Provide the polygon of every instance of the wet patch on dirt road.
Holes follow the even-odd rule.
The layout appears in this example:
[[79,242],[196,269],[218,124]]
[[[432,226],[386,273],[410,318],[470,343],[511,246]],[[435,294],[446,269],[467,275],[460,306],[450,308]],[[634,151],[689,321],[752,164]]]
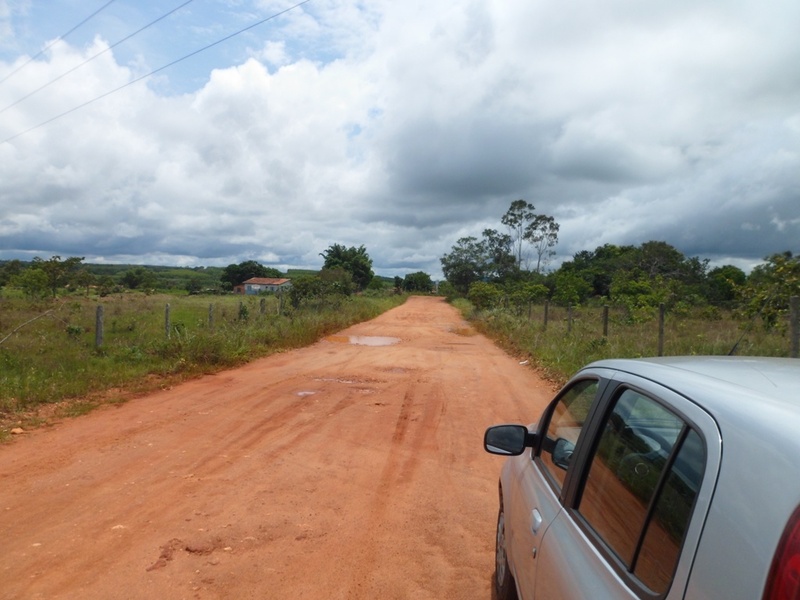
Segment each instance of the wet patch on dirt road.
[[343,335],[334,335],[324,338],[326,342],[377,347],[382,346],[389,346],[397,344],[401,341],[399,338],[386,336],[365,336]]

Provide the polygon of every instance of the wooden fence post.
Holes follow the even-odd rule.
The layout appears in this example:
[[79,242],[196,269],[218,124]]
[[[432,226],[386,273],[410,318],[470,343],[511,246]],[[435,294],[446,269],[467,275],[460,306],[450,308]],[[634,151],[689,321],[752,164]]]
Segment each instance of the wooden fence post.
[[528,321],[530,321],[532,317],[532,310],[533,302],[534,301],[530,300],[528,302]]
[[95,346],[98,348],[103,345],[104,331],[104,325],[103,321],[104,313],[104,309],[102,305],[98,305],[96,312],[96,323],[95,342]]
[[547,330],[549,311],[549,301],[545,301],[544,308],[543,329]]
[[568,305],[567,312],[567,318],[568,322],[567,333],[571,333],[572,329],[573,317],[573,310],[572,305]]
[[262,316],[265,315],[266,311],[266,298],[261,298],[260,303],[260,313]]
[[664,348],[664,334],[665,312],[665,304],[661,303],[659,306],[659,313],[658,336],[658,349],[657,356],[663,356]]
[[800,353],[800,297],[796,296],[790,296],[790,358],[797,358]]
[[171,334],[170,305],[171,304],[167,303],[165,309],[165,334],[167,339],[170,339]]
[[609,310],[609,306],[604,304],[603,311],[603,337],[608,337],[608,330]]
[[208,311],[208,325],[210,330],[213,330],[214,324],[214,307],[213,303],[209,304]]
[[284,314],[283,313],[284,299],[284,295],[282,290],[279,294],[278,315]]

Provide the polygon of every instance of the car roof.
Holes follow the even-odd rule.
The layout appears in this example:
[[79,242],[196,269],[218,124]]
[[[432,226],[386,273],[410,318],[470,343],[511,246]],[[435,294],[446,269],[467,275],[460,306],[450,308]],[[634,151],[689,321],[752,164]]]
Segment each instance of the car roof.
[[765,411],[771,414],[762,418],[774,419],[776,412],[785,416],[788,422],[774,424],[776,428],[791,427],[795,433],[800,422],[800,359],[761,357],[693,356],[631,359],[613,359],[594,362],[589,367],[602,367],[633,374],[651,380],[688,398],[718,418],[738,416],[742,418],[759,420]]

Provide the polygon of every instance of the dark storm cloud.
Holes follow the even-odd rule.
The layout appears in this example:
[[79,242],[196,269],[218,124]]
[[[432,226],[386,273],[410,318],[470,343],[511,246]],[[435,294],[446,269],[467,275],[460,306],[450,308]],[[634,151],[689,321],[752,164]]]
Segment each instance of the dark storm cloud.
[[462,199],[513,195],[516,191],[530,187],[547,167],[543,146],[547,133],[544,129],[512,124],[490,115],[480,115],[476,118],[447,121],[422,120],[407,124],[393,141],[396,149],[389,159],[391,182],[398,191],[424,197],[429,194],[441,196],[446,195]]

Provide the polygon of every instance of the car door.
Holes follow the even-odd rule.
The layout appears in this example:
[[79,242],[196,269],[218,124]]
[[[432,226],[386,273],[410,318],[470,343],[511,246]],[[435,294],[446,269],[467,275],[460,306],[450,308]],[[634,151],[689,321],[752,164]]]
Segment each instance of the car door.
[[[509,548],[509,562],[522,598],[532,598],[535,588],[537,563],[536,558],[539,547],[550,524],[562,508],[561,495],[567,481],[569,463],[572,454],[579,443],[581,431],[588,418],[600,385],[600,376],[587,374],[569,384],[550,405],[543,416],[539,429],[541,442],[528,457],[519,457],[523,462],[506,516]],[[554,454],[557,442],[560,450]]]
[[554,519],[539,547],[535,595],[525,597],[570,599],[683,598],[697,544],[716,480],[721,450],[719,432],[713,419],[694,403],[654,383],[624,373],[606,388],[592,422],[584,428],[584,451],[573,466],[574,473],[564,494],[564,508]]

